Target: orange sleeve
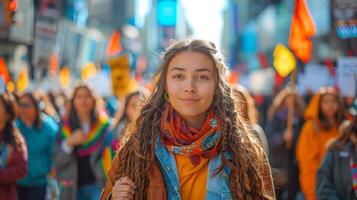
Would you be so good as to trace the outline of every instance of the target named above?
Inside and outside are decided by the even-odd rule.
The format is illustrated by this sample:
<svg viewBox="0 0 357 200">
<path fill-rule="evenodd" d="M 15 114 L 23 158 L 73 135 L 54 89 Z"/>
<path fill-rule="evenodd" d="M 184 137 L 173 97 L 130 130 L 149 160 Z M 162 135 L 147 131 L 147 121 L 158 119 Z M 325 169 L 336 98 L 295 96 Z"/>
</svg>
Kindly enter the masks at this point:
<svg viewBox="0 0 357 200">
<path fill-rule="evenodd" d="M 296 154 L 297 159 L 300 171 L 299 179 L 302 190 L 305 195 L 306 200 L 316 200 L 316 175 L 320 164 L 319 161 L 319 150 L 320 146 L 315 129 L 312 126 L 312 122 L 306 122 L 301 130 L 297 145 Z"/>
</svg>

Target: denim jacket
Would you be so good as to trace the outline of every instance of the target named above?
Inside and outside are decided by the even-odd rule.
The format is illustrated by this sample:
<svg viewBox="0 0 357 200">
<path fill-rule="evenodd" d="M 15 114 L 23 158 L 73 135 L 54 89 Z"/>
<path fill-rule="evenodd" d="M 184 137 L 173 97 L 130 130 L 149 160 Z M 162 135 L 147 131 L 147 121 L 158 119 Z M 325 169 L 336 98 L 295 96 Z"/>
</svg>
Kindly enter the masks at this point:
<svg viewBox="0 0 357 200">
<path fill-rule="evenodd" d="M 220 167 L 221 161 L 222 153 L 216 156 L 210 160 L 208 168 L 209 174 L 207 178 L 206 193 L 206 200 L 226 200 L 233 199 L 229 188 L 229 178 L 231 171 L 228 167 L 224 167 L 224 169 L 216 175 L 214 175 L 215 171 Z M 178 171 L 176 166 L 176 162 L 173 154 L 167 150 L 159 139 L 156 147 L 155 154 L 159 161 L 166 187 L 167 196 L 169 200 L 179 200 L 180 198 Z M 229 152 L 225 152 L 225 155 L 228 159 L 232 157 Z"/>
<path fill-rule="evenodd" d="M 151 171 L 148 175 L 148 186 L 146 199 L 151 200 L 179 200 L 180 199 L 179 177 L 175 159 L 173 154 L 168 151 L 158 138 L 155 150 L 155 162 Z M 219 154 L 209 161 L 208 171 L 210 175 L 207 177 L 206 194 L 206 199 L 209 200 L 232 199 L 237 199 L 236 197 L 232 198 L 233 194 L 230 190 L 230 187 L 234 187 L 234 183 L 231 182 L 235 175 L 228 167 L 224 167 L 216 176 L 214 174 L 217 168 L 220 167 L 223 153 L 227 159 L 232 159 L 232 155 L 228 152 L 224 152 Z M 116 181 L 121 178 L 118 173 L 118 169 L 121 164 L 121 161 L 125 159 L 119 150 L 114 158 L 109 173 L 109 179 L 101 194 L 101 200 L 111 199 L 111 192 Z M 274 191 L 270 169 L 267 159 L 261 167 L 265 192 L 269 195 L 268 199 L 274 199 Z"/>
</svg>

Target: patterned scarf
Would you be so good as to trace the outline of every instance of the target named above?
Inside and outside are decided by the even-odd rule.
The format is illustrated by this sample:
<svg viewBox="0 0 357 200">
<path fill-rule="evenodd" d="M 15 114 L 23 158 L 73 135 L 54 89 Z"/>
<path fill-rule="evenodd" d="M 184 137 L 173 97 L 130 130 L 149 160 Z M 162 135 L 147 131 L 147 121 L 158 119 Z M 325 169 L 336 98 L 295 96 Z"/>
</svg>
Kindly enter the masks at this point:
<svg viewBox="0 0 357 200">
<path fill-rule="evenodd" d="M 352 177 L 352 184 L 353 182 L 352 188 L 354 191 L 356 198 L 357 196 L 357 165 L 353 160 L 353 154 L 351 154 L 350 157 L 350 166 Z"/>
<path fill-rule="evenodd" d="M 86 141 L 82 144 L 76 147 L 76 155 L 81 156 L 87 156 L 100 148 L 103 148 L 102 153 L 100 160 L 100 164 L 104 175 L 107 176 L 108 170 L 111 164 L 112 160 L 114 156 L 114 151 L 111 147 L 111 141 L 107 141 L 109 137 L 108 137 L 110 125 L 110 121 L 105 113 L 100 113 L 97 120 L 91 125 L 90 130 L 86 134 Z M 70 127 L 69 120 L 64 118 L 64 122 L 62 127 L 61 136 L 61 140 L 66 140 L 73 132 Z"/>
<path fill-rule="evenodd" d="M 222 141 L 221 132 L 221 126 L 220 122 L 218 118 L 212 109 L 209 110 L 207 117 L 203 125 L 200 129 L 196 129 L 192 127 L 188 127 L 183 117 L 178 114 L 168 102 L 161 121 L 161 129 L 162 133 L 161 138 L 163 143 L 169 151 L 173 153 L 190 157 L 192 164 L 196 165 L 200 163 L 201 157 L 210 158 L 214 157 L 219 152 L 221 145 Z"/>
</svg>

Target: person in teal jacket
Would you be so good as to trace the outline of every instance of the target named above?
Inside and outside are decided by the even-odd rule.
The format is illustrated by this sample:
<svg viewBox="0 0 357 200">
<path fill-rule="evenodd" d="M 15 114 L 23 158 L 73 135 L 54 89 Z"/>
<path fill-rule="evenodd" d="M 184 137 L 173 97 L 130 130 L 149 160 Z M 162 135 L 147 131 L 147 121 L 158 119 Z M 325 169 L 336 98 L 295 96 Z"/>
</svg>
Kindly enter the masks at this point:
<svg viewBox="0 0 357 200">
<path fill-rule="evenodd" d="M 47 180 L 47 175 L 50 171 L 52 166 L 52 154 L 53 154 L 55 145 L 57 132 L 59 131 L 59 127 L 52 118 L 42 113 L 38 106 L 38 102 L 34 96 L 30 93 L 26 93 L 21 96 L 19 101 L 20 111 L 20 117 L 16 120 L 16 125 L 24 137 L 28 147 L 28 175 L 17 181 L 17 191 L 19 200 L 32 199 L 41 200 L 45 199 Z"/>
</svg>

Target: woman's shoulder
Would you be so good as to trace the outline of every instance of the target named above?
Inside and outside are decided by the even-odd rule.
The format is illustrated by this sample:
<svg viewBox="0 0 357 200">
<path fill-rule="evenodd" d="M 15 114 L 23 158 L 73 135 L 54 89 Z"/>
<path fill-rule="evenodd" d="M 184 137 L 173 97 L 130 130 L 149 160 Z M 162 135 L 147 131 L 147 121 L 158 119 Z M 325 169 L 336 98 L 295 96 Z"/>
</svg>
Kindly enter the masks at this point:
<svg viewBox="0 0 357 200">
<path fill-rule="evenodd" d="M 321 127 L 318 121 L 314 119 L 308 119 L 310 120 L 306 120 L 303 126 L 303 127 L 302 131 L 303 130 L 306 132 L 315 133 L 319 133 L 321 131 Z"/>
</svg>

